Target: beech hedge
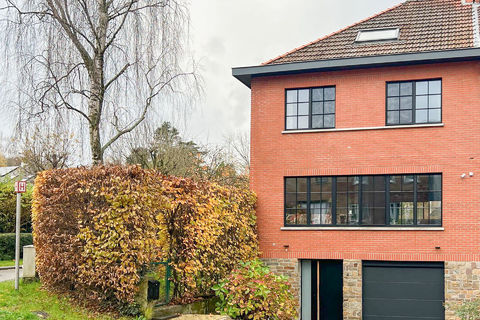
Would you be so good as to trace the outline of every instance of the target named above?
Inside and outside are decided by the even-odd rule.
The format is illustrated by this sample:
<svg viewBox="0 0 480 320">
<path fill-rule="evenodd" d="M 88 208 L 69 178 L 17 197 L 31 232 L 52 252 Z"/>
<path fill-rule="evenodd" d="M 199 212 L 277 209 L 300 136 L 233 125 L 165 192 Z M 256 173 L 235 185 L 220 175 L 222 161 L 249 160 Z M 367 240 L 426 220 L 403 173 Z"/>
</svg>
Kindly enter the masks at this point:
<svg viewBox="0 0 480 320">
<path fill-rule="evenodd" d="M 32 217 L 37 260 L 37 269 L 44 286 L 50 290 L 69 294 L 96 305 L 120 309 L 134 302 L 140 280 L 149 270 L 153 262 L 171 261 L 174 298 L 177 302 L 187 302 L 203 295 L 211 294 L 211 286 L 230 273 L 239 262 L 253 259 L 258 256 L 258 245 L 256 233 L 255 195 L 247 189 L 221 186 L 208 181 L 196 182 L 189 179 L 163 176 L 156 172 L 135 166 L 100 166 L 91 168 L 78 168 L 44 171 L 37 176 L 33 193 Z"/>
</svg>

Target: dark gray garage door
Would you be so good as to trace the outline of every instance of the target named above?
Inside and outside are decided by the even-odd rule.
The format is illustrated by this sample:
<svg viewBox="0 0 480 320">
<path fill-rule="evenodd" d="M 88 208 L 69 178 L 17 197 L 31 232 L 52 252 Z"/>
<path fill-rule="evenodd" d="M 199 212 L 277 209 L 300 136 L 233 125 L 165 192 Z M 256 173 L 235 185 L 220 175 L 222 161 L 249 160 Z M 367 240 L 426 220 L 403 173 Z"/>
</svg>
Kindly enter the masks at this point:
<svg viewBox="0 0 480 320">
<path fill-rule="evenodd" d="M 385 262 L 363 261 L 363 320 L 376 319 L 374 320 L 384 319 L 388 320 L 395 319 L 444 319 L 444 309 L 443 305 L 444 297 L 444 267 L 443 263 L 411 263 L 405 262 L 397 263 Z"/>
</svg>

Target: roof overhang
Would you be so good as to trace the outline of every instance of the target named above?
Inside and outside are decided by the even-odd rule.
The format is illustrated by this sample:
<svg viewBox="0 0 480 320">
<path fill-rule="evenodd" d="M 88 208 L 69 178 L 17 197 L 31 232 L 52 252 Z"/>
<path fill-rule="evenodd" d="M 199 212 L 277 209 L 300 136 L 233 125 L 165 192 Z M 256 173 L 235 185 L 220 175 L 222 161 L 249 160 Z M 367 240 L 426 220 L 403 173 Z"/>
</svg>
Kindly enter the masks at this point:
<svg viewBox="0 0 480 320">
<path fill-rule="evenodd" d="M 234 77 L 250 88 L 252 77 L 271 76 L 316 72 L 377 67 L 421 64 L 475 60 L 480 59 L 480 48 L 470 48 L 468 49 L 453 50 L 389 55 L 385 55 L 362 57 L 301 62 L 244 67 L 232 68 L 232 73 Z"/>
</svg>

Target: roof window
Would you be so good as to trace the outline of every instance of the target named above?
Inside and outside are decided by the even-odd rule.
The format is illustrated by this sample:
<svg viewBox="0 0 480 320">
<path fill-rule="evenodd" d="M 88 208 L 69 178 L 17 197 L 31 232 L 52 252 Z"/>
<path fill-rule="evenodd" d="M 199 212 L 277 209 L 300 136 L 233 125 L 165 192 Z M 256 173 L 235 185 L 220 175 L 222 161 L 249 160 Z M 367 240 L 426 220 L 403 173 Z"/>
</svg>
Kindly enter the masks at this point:
<svg viewBox="0 0 480 320">
<path fill-rule="evenodd" d="M 394 40 L 398 40 L 399 32 L 399 28 L 389 28 L 387 29 L 380 29 L 360 30 L 358 33 L 355 42 L 370 42 L 379 41 Z"/>
</svg>

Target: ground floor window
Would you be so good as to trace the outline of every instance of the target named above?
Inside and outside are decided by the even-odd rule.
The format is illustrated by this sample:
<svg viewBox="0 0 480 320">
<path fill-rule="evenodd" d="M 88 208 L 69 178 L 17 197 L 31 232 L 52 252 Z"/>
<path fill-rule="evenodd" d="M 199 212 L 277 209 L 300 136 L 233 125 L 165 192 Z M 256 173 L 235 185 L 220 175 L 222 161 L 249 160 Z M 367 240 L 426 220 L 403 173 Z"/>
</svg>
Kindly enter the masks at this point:
<svg viewBox="0 0 480 320">
<path fill-rule="evenodd" d="M 442 174 L 429 174 L 377 175 L 343 176 L 300 177 L 285 177 L 285 226 L 298 225 L 302 226 L 315 225 L 362 226 L 439 226 L 442 222 Z"/>
</svg>

